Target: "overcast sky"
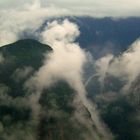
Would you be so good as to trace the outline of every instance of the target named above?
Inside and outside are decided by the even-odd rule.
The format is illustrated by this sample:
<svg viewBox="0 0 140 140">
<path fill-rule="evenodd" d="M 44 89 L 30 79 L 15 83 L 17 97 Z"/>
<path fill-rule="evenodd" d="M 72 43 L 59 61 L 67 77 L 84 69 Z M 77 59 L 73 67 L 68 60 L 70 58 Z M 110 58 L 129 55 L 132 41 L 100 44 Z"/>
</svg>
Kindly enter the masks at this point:
<svg viewBox="0 0 140 140">
<path fill-rule="evenodd" d="M 45 8 L 52 6 L 57 8 L 62 9 L 67 11 L 67 14 L 78 15 L 86 15 L 99 17 L 110 16 L 115 16 L 113 17 L 120 16 L 139 16 L 140 14 L 140 0 L 40 0 L 40 1 L 42 4 L 42 6 L 47 7 Z M 0 0 L 0 9 L 13 8 L 19 8 L 23 6 L 25 4 L 29 4 L 37 0 Z M 66 14 L 65 12 L 64 14 Z"/>
</svg>

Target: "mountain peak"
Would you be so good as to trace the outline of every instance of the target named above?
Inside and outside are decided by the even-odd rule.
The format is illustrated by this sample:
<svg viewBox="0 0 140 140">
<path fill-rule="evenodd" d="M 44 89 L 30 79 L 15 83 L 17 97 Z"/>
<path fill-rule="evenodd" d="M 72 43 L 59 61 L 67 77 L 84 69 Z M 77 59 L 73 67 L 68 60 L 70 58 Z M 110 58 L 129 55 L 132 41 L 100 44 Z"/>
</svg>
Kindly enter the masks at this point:
<svg viewBox="0 0 140 140">
<path fill-rule="evenodd" d="M 5 47 L 7 48 L 10 47 L 12 49 L 19 47 L 22 48 L 26 48 L 24 47 L 30 48 L 34 48 L 32 47 L 36 48 L 40 47 L 43 48 L 41 47 L 46 47 L 47 50 L 52 50 L 51 47 L 45 44 L 43 44 L 36 40 L 32 39 L 21 39 L 23 40 L 19 40 L 13 43 L 3 46 L 2 48 L 6 48 Z"/>
<path fill-rule="evenodd" d="M 18 67 L 18 65 L 21 66 L 21 65 L 25 66 L 29 66 L 31 65 L 36 67 L 36 68 L 42 65 L 42 62 L 44 58 L 44 54 L 49 52 L 52 51 L 52 48 L 49 46 L 45 44 L 43 44 L 37 41 L 38 40 L 29 39 L 25 39 L 23 40 L 19 40 L 11 44 L 6 45 L 0 48 L 0 52 L 8 62 L 11 61 L 13 61 Z"/>
<path fill-rule="evenodd" d="M 33 45 L 37 46 L 38 45 L 46 45 L 44 44 L 43 44 L 36 40 L 32 39 L 22 39 L 17 41 L 13 44 L 22 44 Z"/>
</svg>

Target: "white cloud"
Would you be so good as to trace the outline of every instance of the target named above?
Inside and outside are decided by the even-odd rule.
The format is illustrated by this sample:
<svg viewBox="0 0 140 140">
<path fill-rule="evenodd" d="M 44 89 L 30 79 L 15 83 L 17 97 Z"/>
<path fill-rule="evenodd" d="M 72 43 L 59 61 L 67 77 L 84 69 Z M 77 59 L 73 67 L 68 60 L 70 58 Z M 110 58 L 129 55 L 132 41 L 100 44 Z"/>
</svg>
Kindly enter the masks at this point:
<svg viewBox="0 0 140 140">
<path fill-rule="evenodd" d="M 129 88 L 133 81 L 135 81 L 140 74 L 140 41 L 138 40 L 137 39 L 130 47 L 130 48 L 119 56 L 117 57 L 112 56 L 114 55 L 108 55 L 103 57 L 96 61 L 97 71 L 99 74 L 101 81 L 104 79 L 107 74 L 110 75 L 117 77 L 126 82 L 124 89 L 129 89 Z"/>
<path fill-rule="evenodd" d="M 40 107 L 38 103 L 40 97 L 43 89 L 47 88 L 60 80 L 63 80 L 67 82 L 76 92 L 78 96 L 78 97 L 82 103 L 87 109 L 90 112 L 92 121 L 94 125 L 95 125 L 97 129 L 95 131 L 92 127 L 93 130 L 96 134 L 96 140 L 106 140 L 111 139 L 111 137 L 109 133 L 102 123 L 96 110 L 96 107 L 87 99 L 86 95 L 86 91 L 83 82 L 83 67 L 87 60 L 87 56 L 85 51 L 80 48 L 79 44 L 78 44 L 74 42 L 76 38 L 77 37 L 78 37 L 80 33 L 77 25 L 68 21 L 69 20 L 64 20 L 61 24 L 56 21 L 49 23 L 48 24 L 47 28 L 42 32 L 42 36 L 43 42 L 51 45 L 54 51 L 47 56 L 43 66 L 37 71 L 33 77 L 26 82 L 26 87 L 30 90 L 36 91 L 36 95 L 35 92 L 31 97 L 31 102 L 35 116 L 39 113 Z M 103 138 L 102 138 L 98 135 L 98 131 L 100 133 Z"/>
<path fill-rule="evenodd" d="M 140 73 L 140 64 L 139 66 L 140 62 L 140 42 L 139 40 L 135 42 L 134 42 L 130 48 L 119 57 L 114 60 L 111 64 L 109 69 L 109 73 L 116 76 L 121 76 L 119 77 L 125 76 L 126 79 L 131 82 L 135 80 Z"/>
<path fill-rule="evenodd" d="M 0 46 L 13 42 L 19 39 L 19 34 L 20 34 L 26 30 L 27 32 L 27 30 L 34 33 L 43 23 L 47 18 L 58 16 L 67 16 L 71 15 L 80 16 L 88 15 L 86 16 L 100 17 L 111 16 L 116 17 L 137 16 L 139 16 L 140 10 L 140 1 L 134 0 L 133 1 L 129 0 L 122 0 L 124 1 L 118 0 L 101 0 L 103 1 L 98 0 L 92 1 L 94 0 L 83 0 L 82 2 L 78 0 L 66 1 L 68 0 L 25 0 L 21 1 L 15 0 L 6 0 L 0 2 L 0 21 L 1 25 L 0 28 Z"/>
<path fill-rule="evenodd" d="M 1 24 L 0 29 L 0 46 L 13 42 L 19 39 L 19 34 L 23 32 L 28 30 L 29 31 L 35 33 L 35 32 L 43 23 L 47 18 L 59 15 L 63 15 L 65 13 L 65 9 L 58 9 L 57 7 L 51 6 L 47 8 L 41 7 L 40 3 L 39 1 L 35 1 L 35 2 L 31 4 L 27 3 L 21 4 L 23 6 L 19 6 L 19 8 L 3 9 L 0 10 L 0 20 Z"/>
<path fill-rule="evenodd" d="M 31 75 L 33 71 L 33 68 L 31 67 L 26 67 L 22 68 L 17 68 L 13 74 L 12 77 L 16 82 L 20 82 L 21 80 L 25 79 Z"/>
<path fill-rule="evenodd" d="M 106 77 L 106 73 L 107 74 L 110 63 L 113 58 L 113 55 L 111 54 L 106 55 L 105 57 L 103 57 L 96 61 L 95 65 L 98 67 L 98 74 L 100 77 L 100 81 L 103 82 L 105 77 Z"/>
</svg>

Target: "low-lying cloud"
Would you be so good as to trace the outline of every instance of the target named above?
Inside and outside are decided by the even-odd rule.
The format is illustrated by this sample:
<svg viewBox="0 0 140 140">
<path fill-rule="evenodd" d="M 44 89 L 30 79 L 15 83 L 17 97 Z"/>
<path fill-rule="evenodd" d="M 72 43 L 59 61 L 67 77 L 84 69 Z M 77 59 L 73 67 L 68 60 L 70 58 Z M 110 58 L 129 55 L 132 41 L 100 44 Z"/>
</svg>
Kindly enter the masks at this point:
<svg viewBox="0 0 140 140">
<path fill-rule="evenodd" d="M 33 112 L 34 119 L 38 119 L 39 114 L 41 109 L 39 102 L 42 92 L 42 90 L 47 88 L 54 84 L 60 80 L 66 81 L 75 91 L 82 102 L 89 112 L 91 116 L 92 122 L 96 128 L 96 130 L 90 125 L 89 129 L 93 129 L 94 136 L 93 136 L 95 140 L 111 140 L 112 136 L 104 124 L 100 119 L 98 112 L 96 108 L 96 104 L 92 103 L 87 99 L 86 95 L 87 95 L 83 81 L 83 68 L 87 60 L 87 55 L 85 51 L 80 48 L 79 44 L 75 42 L 76 39 L 80 34 L 78 26 L 74 24 L 67 20 L 65 20 L 62 22 L 55 21 L 48 23 L 46 27 L 43 32 L 39 33 L 35 32 L 40 28 L 47 18 L 59 16 L 72 15 L 89 15 L 93 16 L 97 15 L 98 17 L 103 16 L 120 16 L 137 15 L 137 11 L 132 13 L 127 11 L 134 11 L 133 7 L 139 8 L 139 2 L 136 2 L 136 5 L 133 5 L 132 9 L 128 5 L 133 3 L 129 1 L 125 2 L 128 6 L 120 6 L 126 12 L 123 12 L 116 6 L 115 10 L 111 7 L 111 3 L 106 5 L 105 3 L 101 6 L 108 8 L 110 5 L 109 11 L 105 11 L 99 6 L 100 13 L 95 7 L 92 12 L 91 9 L 85 6 L 87 2 L 84 2 L 84 7 L 83 5 L 78 6 L 78 10 L 76 10 L 77 6 L 75 6 L 74 2 L 69 2 L 71 7 L 66 7 L 66 1 L 59 2 L 54 0 L 53 6 L 49 0 L 48 4 L 44 1 L 41 2 L 37 0 L 35 2 L 31 1 L 27 2 L 28 1 L 22 2 L 22 7 L 17 7 L 13 9 L 13 7 L 1 8 L 0 11 L 1 12 L 0 19 L 1 24 L 0 29 L 0 44 L 1 46 L 18 40 L 23 32 L 28 30 L 32 34 L 38 37 L 43 43 L 48 44 L 53 48 L 53 52 L 47 54 L 42 67 L 36 72 L 32 78 L 27 81 L 25 85 L 29 92 L 35 91 L 35 94 L 31 94 L 29 98 L 31 107 Z M 92 78 L 99 76 L 100 83 L 104 82 L 105 77 L 109 75 L 112 76 L 123 79 L 126 83 L 127 89 L 131 84 L 139 76 L 140 70 L 140 42 L 136 41 L 130 48 L 130 49 L 122 54 L 118 58 L 110 54 L 101 58 L 95 62 L 97 72 L 86 82 L 86 86 L 90 82 Z M 15 73 L 17 80 L 28 76 L 32 69 L 18 69 Z M 4 59 L 0 53 L 0 64 Z M 80 114 L 76 114 L 79 118 L 84 116 L 78 112 Z M 96 6 L 101 4 L 100 2 L 96 2 Z M 85 118 L 80 119 L 85 123 Z M 88 1 L 92 5 L 93 1 Z M 0 98 L 6 99 L 6 96 Z M 117 12 L 115 11 L 121 11 L 121 13 Z M 113 13 L 112 10 L 116 12 Z M 119 2 L 116 4 L 119 5 Z M 11 101 L 11 97 L 9 100 Z"/>
<path fill-rule="evenodd" d="M 60 22 L 54 21 L 48 24 L 45 30 L 41 33 L 42 39 L 43 42 L 48 44 L 53 47 L 53 52 L 47 55 L 43 65 L 34 75 L 31 79 L 26 82 L 26 86 L 32 93 L 32 91 L 36 91 L 36 95 L 31 95 L 30 100 L 31 98 L 31 103 L 33 108 L 34 116 L 36 116 L 39 114 L 40 110 L 39 100 L 41 96 L 42 92 L 42 90 L 47 88 L 59 81 L 65 81 L 74 89 L 77 94 L 78 97 L 86 109 L 90 112 L 91 118 L 93 125 L 95 125 L 96 129 L 94 130 L 91 126 L 91 124 L 89 124 L 91 131 L 94 132 L 94 139 L 99 140 L 104 140 L 111 139 L 111 135 L 106 128 L 100 119 L 98 113 L 96 109 L 96 106 L 89 101 L 86 96 L 86 92 L 83 81 L 83 70 L 84 66 L 87 61 L 87 53 L 83 50 L 80 47 L 78 43 L 75 43 L 76 38 L 78 37 L 80 33 L 77 25 L 74 24 L 67 20 L 62 21 L 64 22 Z"/>
<path fill-rule="evenodd" d="M 97 70 L 99 74 L 100 79 L 104 79 L 107 75 L 110 75 L 118 78 L 126 82 L 127 84 L 127 88 L 129 88 L 133 81 L 134 82 L 136 80 L 140 73 L 140 41 L 138 40 L 134 42 L 127 51 L 123 52 L 120 56 L 116 57 L 111 54 L 108 55 L 103 57 L 96 61 Z"/>
</svg>

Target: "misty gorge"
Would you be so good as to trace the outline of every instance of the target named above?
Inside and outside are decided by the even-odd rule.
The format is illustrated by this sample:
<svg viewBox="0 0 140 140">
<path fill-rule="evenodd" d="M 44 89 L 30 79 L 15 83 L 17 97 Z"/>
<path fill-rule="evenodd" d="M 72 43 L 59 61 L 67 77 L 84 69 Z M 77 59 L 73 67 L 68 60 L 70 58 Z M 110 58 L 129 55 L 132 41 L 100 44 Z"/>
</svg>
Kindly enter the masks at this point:
<svg viewBox="0 0 140 140">
<path fill-rule="evenodd" d="M 140 42 L 139 38 L 140 34 L 140 19 L 138 13 L 140 7 L 140 3 L 134 0 L 133 3 L 128 0 L 128 5 L 132 6 L 131 8 L 121 1 L 106 3 L 107 0 L 99 1 L 86 0 L 82 3 L 78 0 L 66 2 L 66 0 L 27 0 L 20 1 L 16 0 L 7 0 L 0 3 L 0 19 L 1 23 L 0 28 L 0 140 L 140 140 Z"/>
</svg>

